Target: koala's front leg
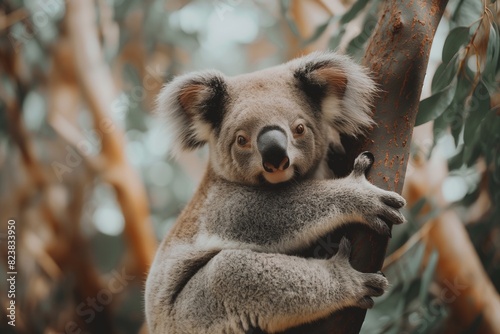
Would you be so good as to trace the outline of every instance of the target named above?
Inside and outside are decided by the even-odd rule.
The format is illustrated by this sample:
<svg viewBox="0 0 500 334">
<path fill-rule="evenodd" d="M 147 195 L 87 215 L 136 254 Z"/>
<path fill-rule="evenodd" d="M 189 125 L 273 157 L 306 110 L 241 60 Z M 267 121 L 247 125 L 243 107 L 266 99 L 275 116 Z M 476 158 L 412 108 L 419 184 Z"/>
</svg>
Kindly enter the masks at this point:
<svg viewBox="0 0 500 334">
<path fill-rule="evenodd" d="M 350 249 L 348 239 L 343 239 L 340 244 L 339 253 L 329 260 L 307 259 L 281 254 L 273 254 L 235 249 L 222 250 L 191 278 L 175 301 L 175 320 L 179 328 L 183 329 L 182 333 L 245 333 L 250 328 L 258 327 L 270 333 L 322 318 L 341 308 L 352 306 L 369 308 L 374 304 L 371 297 L 381 295 L 388 286 L 386 278 L 379 274 L 367 274 L 358 272 L 351 267 L 348 260 Z"/>
<path fill-rule="evenodd" d="M 301 249 L 343 224 L 351 222 L 362 222 L 382 234 L 390 235 L 389 221 L 398 225 L 406 220 L 399 210 L 406 202 L 398 193 L 377 188 L 366 179 L 365 172 L 373 164 L 373 155 L 364 152 L 356 159 L 353 172 L 347 178 L 332 180 L 308 180 L 295 184 L 267 189 L 244 187 L 231 184 L 223 184 L 214 189 L 206 204 L 206 225 L 208 234 L 225 239 L 255 246 L 251 249 L 286 253 Z"/>
</svg>

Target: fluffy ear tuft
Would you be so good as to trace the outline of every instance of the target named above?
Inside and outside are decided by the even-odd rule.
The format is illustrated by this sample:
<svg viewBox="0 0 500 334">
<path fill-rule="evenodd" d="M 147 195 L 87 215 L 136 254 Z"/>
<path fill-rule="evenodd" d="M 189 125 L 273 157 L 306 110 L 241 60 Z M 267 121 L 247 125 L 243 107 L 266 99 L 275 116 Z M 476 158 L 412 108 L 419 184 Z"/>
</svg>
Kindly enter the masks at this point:
<svg viewBox="0 0 500 334">
<path fill-rule="evenodd" d="M 171 151 L 175 156 L 182 151 L 186 151 L 193 150 L 204 145 L 209 139 L 211 134 L 218 135 L 224 115 L 225 106 L 225 102 L 227 98 L 227 89 L 225 80 L 222 73 L 215 71 L 204 71 L 187 74 L 177 77 L 169 83 L 164 86 L 158 96 L 156 110 L 158 114 L 166 116 L 168 129 L 173 145 Z"/>
<path fill-rule="evenodd" d="M 339 133 L 355 136 L 364 134 L 373 124 L 371 109 L 373 98 L 377 91 L 376 83 L 369 76 L 367 70 L 346 56 L 340 55 L 333 52 L 315 52 L 303 57 L 293 60 L 289 64 L 294 72 L 294 77 L 298 80 L 299 85 L 316 109 L 321 112 L 333 129 Z"/>
</svg>

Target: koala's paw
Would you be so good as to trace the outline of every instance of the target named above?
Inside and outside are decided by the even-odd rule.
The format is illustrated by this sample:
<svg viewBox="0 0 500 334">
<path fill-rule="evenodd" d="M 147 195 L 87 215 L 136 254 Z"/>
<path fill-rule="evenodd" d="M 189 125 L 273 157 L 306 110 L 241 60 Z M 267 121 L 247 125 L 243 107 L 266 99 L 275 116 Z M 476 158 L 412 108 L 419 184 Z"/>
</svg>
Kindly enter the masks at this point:
<svg viewBox="0 0 500 334">
<path fill-rule="evenodd" d="M 374 156 L 369 152 L 363 152 L 356 158 L 353 171 L 350 176 L 353 183 L 357 187 L 361 186 L 361 188 L 357 188 L 361 193 L 355 201 L 361 214 L 365 219 L 368 225 L 383 235 L 391 236 L 391 230 L 387 223 L 400 224 L 406 221 L 400 210 L 406 203 L 405 199 L 397 193 L 391 191 L 387 191 L 379 188 L 370 183 L 366 178 L 366 173 L 374 163 Z M 358 199 L 361 203 L 357 203 Z"/>
<path fill-rule="evenodd" d="M 366 309 L 372 308 L 374 304 L 373 297 L 377 297 L 382 295 L 389 287 L 389 283 L 387 279 L 382 275 L 378 273 L 363 273 L 357 272 L 361 276 L 357 279 L 362 282 L 355 290 L 357 293 L 357 298 L 355 304 L 355 306 Z"/>
<path fill-rule="evenodd" d="M 388 281 L 382 272 L 374 273 L 362 273 L 355 270 L 349 263 L 350 247 L 350 243 L 346 238 L 342 238 L 339 247 L 338 253 L 330 260 L 335 263 L 336 269 L 335 275 L 342 276 L 344 277 L 338 280 L 347 285 L 340 287 L 343 291 L 347 292 L 346 299 L 349 300 L 349 306 L 355 306 L 366 309 L 373 307 L 374 303 L 372 298 L 380 296 L 388 289 L 389 285 Z"/>
</svg>

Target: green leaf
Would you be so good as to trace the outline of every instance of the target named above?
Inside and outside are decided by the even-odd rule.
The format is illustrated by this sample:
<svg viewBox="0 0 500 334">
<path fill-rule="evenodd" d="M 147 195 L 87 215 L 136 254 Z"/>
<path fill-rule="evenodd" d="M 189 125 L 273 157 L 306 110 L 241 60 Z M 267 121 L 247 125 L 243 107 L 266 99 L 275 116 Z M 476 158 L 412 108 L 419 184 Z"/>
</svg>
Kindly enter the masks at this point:
<svg viewBox="0 0 500 334">
<path fill-rule="evenodd" d="M 488 90 L 485 85 L 481 80 L 475 89 L 471 99 L 470 106 L 466 120 L 465 124 L 464 133 L 464 145 L 474 145 L 479 138 L 479 126 L 488 113 L 490 105 L 490 96 Z"/>
<path fill-rule="evenodd" d="M 455 170 L 461 168 L 463 165 L 463 154 L 464 150 L 463 149 L 463 144 L 460 148 L 460 151 L 448 160 L 448 168 L 451 172 L 451 170 Z"/>
<path fill-rule="evenodd" d="M 417 201 L 410 209 L 410 215 L 413 217 L 417 216 L 421 211 L 427 202 L 428 202 L 426 197 L 423 197 Z"/>
<path fill-rule="evenodd" d="M 481 145 L 485 145 L 488 149 L 485 151 L 492 151 L 488 148 L 495 147 L 495 143 L 497 140 L 496 135 L 497 135 L 500 124 L 496 122 L 500 119 L 500 118 L 493 110 L 489 110 L 478 126 L 473 138 L 475 144 L 471 143 L 467 145 L 464 145 L 463 162 L 469 166 L 471 166 L 477 159 L 481 153 Z"/>
<path fill-rule="evenodd" d="M 459 26 L 469 26 L 479 19 L 483 12 L 483 6 L 482 1 L 472 0 L 461 0 L 457 6 L 452 18 L 452 22 L 456 23 Z"/>
<path fill-rule="evenodd" d="M 366 5 L 369 1 L 370 0 L 357 0 L 351 7 L 341 18 L 340 20 L 340 24 L 344 25 L 349 22 L 358 15 L 358 14 Z"/>
<path fill-rule="evenodd" d="M 342 39 L 345 34 L 346 31 L 345 26 L 341 26 L 341 27 L 336 34 L 333 35 L 330 39 L 329 44 L 329 48 L 332 50 L 336 50 L 339 46 Z"/>
<path fill-rule="evenodd" d="M 399 324 L 403 317 L 405 296 L 403 289 L 404 287 L 402 282 L 391 287 L 389 292 L 378 298 L 373 309 L 369 310 L 366 315 L 366 321 L 364 321 L 359 334 L 364 334 L 381 333 L 395 325 Z"/>
<path fill-rule="evenodd" d="M 459 75 L 457 78 L 457 85 L 453 100 L 460 106 L 460 111 L 463 112 L 466 99 L 471 95 L 472 91 L 472 82 L 467 75 Z"/>
<path fill-rule="evenodd" d="M 413 304 L 415 300 L 418 300 L 421 284 L 421 278 L 419 277 L 415 277 L 415 278 L 409 281 L 410 282 L 405 282 L 406 285 L 405 294 L 406 301 L 405 305 L 407 309 L 408 308 Z M 421 265 L 423 264 L 419 264 L 419 270 L 420 272 Z"/>
<path fill-rule="evenodd" d="M 500 51 L 500 43 L 499 36 L 498 27 L 494 22 L 490 27 L 490 31 L 489 38 L 486 55 L 486 62 L 485 67 L 483 73 L 483 79 L 487 87 L 492 91 L 497 90 L 497 83 L 495 79 L 496 78 L 498 63 L 499 65 Z"/>
<path fill-rule="evenodd" d="M 498 147 L 500 147 L 500 131 L 497 129 L 500 129 L 500 116 L 498 115 L 496 110 L 492 109 L 488 111 L 486 116 L 481 123 L 478 130 L 480 137 L 479 142 L 480 146 L 476 144 L 477 149 L 485 156 L 487 161 L 491 162 L 495 159 L 498 159 Z M 495 174 L 500 174 L 498 172 Z"/>
<path fill-rule="evenodd" d="M 329 48 L 333 50 L 338 48 L 342 39 L 345 34 L 346 30 L 346 25 L 358 15 L 360 11 L 364 9 L 369 1 L 367 0 L 357 0 L 345 14 L 340 17 L 339 22 L 340 26 L 337 33 L 332 36 L 329 42 Z M 364 28 L 363 31 L 358 37 L 361 39 L 365 39 L 369 38 L 371 34 L 371 29 L 369 34 L 365 34 L 366 30 Z M 373 8 L 378 8 L 379 0 L 375 0 L 370 10 L 371 12 Z M 354 45 L 351 45 L 350 51 L 352 56 L 356 50 L 353 50 Z M 366 16 L 370 16 L 369 12 Z M 353 39 L 351 43 L 355 40 Z M 364 20 L 367 22 L 367 19 Z M 349 53 L 349 51 L 346 52 Z"/>
<path fill-rule="evenodd" d="M 458 70 L 458 54 L 454 55 L 448 63 L 441 63 L 438 67 L 434 75 L 432 80 L 431 91 L 435 93 L 442 90 L 448 86 L 452 81 L 454 77 L 456 77 Z"/>
<path fill-rule="evenodd" d="M 300 34 L 297 26 L 295 22 L 291 16 L 290 15 L 289 9 L 291 4 L 291 0 L 281 0 L 280 3 L 280 7 L 282 15 L 285 19 L 289 27 L 295 36 L 300 36 Z"/>
<path fill-rule="evenodd" d="M 378 19 L 378 6 L 371 6 L 370 9 L 366 15 L 363 22 L 362 28 L 360 33 L 350 41 L 346 48 L 346 53 L 355 56 L 358 52 L 363 50 L 366 42 L 370 37 L 377 23 Z"/>
<path fill-rule="evenodd" d="M 451 103 L 453 99 L 455 91 L 456 85 L 456 79 L 450 85 L 443 90 L 421 101 L 419 105 L 419 110 L 417 114 L 415 125 L 416 126 L 423 124 L 427 122 L 435 119 L 442 114 Z"/>
<path fill-rule="evenodd" d="M 404 263 L 398 262 L 404 271 L 404 276 L 403 278 L 405 282 L 409 282 L 416 277 L 420 267 L 424 255 L 425 249 L 425 245 L 419 242 L 414 249 L 413 253 L 407 257 L 405 259 Z"/>
<path fill-rule="evenodd" d="M 463 103 L 456 99 L 457 94 L 456 92 L 455 97 L 443 114 L 443 118 L 447 125 L 450 129 L 452 136 L 454 140 L 455 146 L 458 146 L 460 137 L 463 127 L 463 121 L 464 115 L 463 111 L 464 107 L 464 103 Z"/>
<path fill-rule="evenodd" d="M 433 129 L 433 135 L 434 139 L 433 148 L 438 140 L 439 139 L 447 132 L 448 124 L 442 114 L 435 119 L 434 118 Z"/>
<path fill-rule="evenodd" d="M 451 30 L 446 39 L 443 48 L 442 57 L 442 61 L 447 64 L 457 53 L 463 45 L 467 44 L 470 40 L 469 29 L 468 27 L 458 27 Z"/>
<path fill-rule="evenodd" d="M 419 296 L 420 301 L 424 304 L 427 302 L 429 287 L 433 277 L 437 263 L 438 257 L 438 252 L 434 250 L 429 257 L 426 267 L 423 274 L 420 287 Z"/>
<path fill-rule="evenodd" d="M 477 160 L 481 154 L 481 151 L 478 145 L 464 145 L 463 158 L 463 163 L 468 167 L 474 165 Z"/>
<path fill-rule="evenodd" d="M 451 133 L 454 140 L 455 147 L 456 146 L 458 146 L 461 137 L 459 136 L 462 134 L 463 126 L 464 126 L 463 119 L 462 115 L 461 115 L 457 113 L 454 122 L 451 127 Z"/>
<path fill-rule="evenodd" d="M 317 27 L 315 31 L 312 36 L 309 37 L 309 38 L 302 42 L 303 46 L 307 45 L 316 41 L 325 31 L 333 20 L 329 19 L 326 22 Z"/>
</svg>

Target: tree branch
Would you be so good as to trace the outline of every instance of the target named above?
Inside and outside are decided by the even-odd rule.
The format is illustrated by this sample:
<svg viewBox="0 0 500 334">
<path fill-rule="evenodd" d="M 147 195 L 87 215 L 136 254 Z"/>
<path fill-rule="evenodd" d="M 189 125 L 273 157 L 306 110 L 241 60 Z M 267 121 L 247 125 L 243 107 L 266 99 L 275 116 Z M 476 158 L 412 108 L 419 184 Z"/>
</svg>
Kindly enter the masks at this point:
<svg viewBox="0 0 500 334">
<path fill-rule="evenodd" d="M 401 193 L 409 155 L 410 143 L 433 38 L 439 22 L 446 6 L 448 0 L 405 0 L 401 1 L 391 0 L 384 3 L 376 30 L 372 36 L 363 61 L 372 71 L 382 90 L 374 104 L 376 127 L 365 142 L 361 143 L 346 139 L 345 144 L 349 155 L 347 160 L 350 168 L 355 157 L 363 150 L 371 151 L 375 156 L 375 163 L 369 175 L 371 182 L 380 187 Z M 375 272 L 382 267 L 388 242 L 388 238 L 362 227 L 352 225 L 334 233 L 331 240 L 339 240 L 341 235 L 345 234 L 351 240 L 353 252 L 351 256 L 351 262 L 354 268 L 363 272 Z M 357 308 L 350 308 L 339 311 L 327 318 L 310 325 L 305 325 L 288 331 L 285 333 L 359 333 L 367 311 Z"/>
<path fill-rule="evenodd" d="M 101 134 L 101 152 L 104 162 L 104 179 L 111 184 L 114 188 L 125 219 L 125 234 L 132 247 L 135 256 L 138 272 L 142 275 L 146 275 L 155 253 L 157 243 L 149 218 L 149 211 L 145 189 L 137 173 L 128 162 L 124 153 L 124 132 L 115 125 L 112 118 L 108 113 L 115 97 L 115 87 L 110 70 L 104 60 L 98 37 L 94 1 L 69 1 L 67 5 L 67 11 L 66 22 L 75 64 L 75 70 L 91 112 L 93 116 L 95 128 Z"/>
</svg>

